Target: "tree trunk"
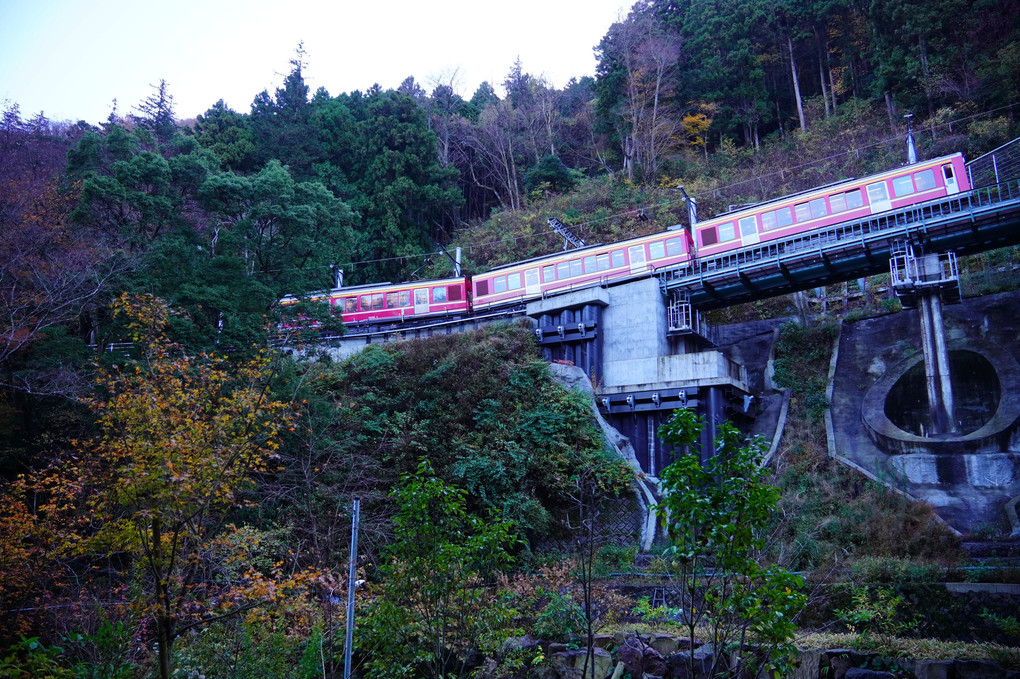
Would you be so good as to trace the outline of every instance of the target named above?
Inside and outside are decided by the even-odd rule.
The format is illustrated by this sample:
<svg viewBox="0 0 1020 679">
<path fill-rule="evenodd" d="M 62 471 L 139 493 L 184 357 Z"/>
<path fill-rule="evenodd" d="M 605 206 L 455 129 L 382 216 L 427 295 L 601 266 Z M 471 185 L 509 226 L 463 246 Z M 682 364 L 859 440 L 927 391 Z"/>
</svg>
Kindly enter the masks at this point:
<svg viewBox="0 0 1020 679">
<path fill-rule="evenodd" d="M 796 102 L 801 130 L 806 130 L 806 122 L 802 99 L 799 84 L 798 74 L 793 45 L 792 41 L 792 37 L 789 33 L 787 37 L 791 68 L 795 100 Z"/>
<path fill-rule="evenodd" d="M 814 25 L 813 30 L 815 35 L 818 59 L 818 65 L 822 96 L 825 104 L 825 113 L 827 119 L 832 115 L 827 89 L 826 76 L 826 64 L 824 44 L 825 40 L 823 31 L 820 31 L 817 25 Z"/>
<path fill-rule="evenodd" d="M 884 94 L 885 102 L 887 107 L 887 111 L 889 116 L 890 126 L 894 134 L 898 131 L 897 127 L 896 108 L 890 93 L 888 90 Z"/>
<path fill-rule="evenodd" d="M 155 584 L 156 607 L 155 611 L 157 634 L 159 673 L 160 679 L 170 679 L 170 661 L 173 638 L 173 623 L 169 591 L 168 575 L 163 568 L 162 540 L 161 523 L 158 516 L 152 518 L 150 529 L 151 533 L 151 547 L 148 557 Z"/>
</svg>

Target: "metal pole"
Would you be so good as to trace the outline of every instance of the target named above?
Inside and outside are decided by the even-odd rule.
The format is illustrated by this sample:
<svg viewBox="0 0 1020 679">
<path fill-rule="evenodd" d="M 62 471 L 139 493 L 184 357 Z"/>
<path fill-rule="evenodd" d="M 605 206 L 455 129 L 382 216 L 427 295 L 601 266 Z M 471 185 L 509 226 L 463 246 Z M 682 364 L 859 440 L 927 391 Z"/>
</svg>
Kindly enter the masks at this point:
<svg viewBox="0 0 1020 679">
<path fill-rule="evenodd" d="M 355 591 L 356 587 L 355 579 L 356 575 L 357 547 L 357 541 L 360 511 L 360 498 L 356 495 L 353 500 L 352 528 L 349 567 L 348 595 L 347 610 L 344 671 L 344 679 L 351 679 L 351 661 L 353 638 Z"/>
</svg>

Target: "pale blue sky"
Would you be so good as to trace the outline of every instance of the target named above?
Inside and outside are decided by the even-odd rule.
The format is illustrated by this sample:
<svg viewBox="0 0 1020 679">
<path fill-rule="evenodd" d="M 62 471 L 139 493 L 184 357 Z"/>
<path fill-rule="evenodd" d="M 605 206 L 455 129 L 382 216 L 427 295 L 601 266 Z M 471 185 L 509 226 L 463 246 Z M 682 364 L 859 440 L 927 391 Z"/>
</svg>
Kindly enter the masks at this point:
<svg viewBox="0 0 1020 679">
<path fill-rule="evenodd" d="M 448 81 L 456 68 L 455 91 L 468 98 L 483 79 L 498 87 L 519 55 L 526 72 L 543 76 L 559 88 L 572 76 L 594 75 L 595 61 L 592 50 L 614 21 L 625 15 L 634 0 L 335 0 L 331 2 L 307 0 L 176 0 L 168 3 L 145 0 L 0 0 L 0 104 L 17 101 L 25 119 L 42 110 L 52 120 L 85 120 L 93 124 L 106 119 L 116 97 L 121 115 L 130 112 L 162 77 L 168 82 L 180 119 L 194 117 L 222 98 L 238 112 L 247 112 L 256 93 L 279 86 L 299 41 L 303 40 L 307 54 L 306 78 L 313 90 L 323 85 L 331 94 L 366 89 L 377 82 L 384 88 L 395 88 L 409 74 L 429 89 L 437 82 Z"/>
</svg>

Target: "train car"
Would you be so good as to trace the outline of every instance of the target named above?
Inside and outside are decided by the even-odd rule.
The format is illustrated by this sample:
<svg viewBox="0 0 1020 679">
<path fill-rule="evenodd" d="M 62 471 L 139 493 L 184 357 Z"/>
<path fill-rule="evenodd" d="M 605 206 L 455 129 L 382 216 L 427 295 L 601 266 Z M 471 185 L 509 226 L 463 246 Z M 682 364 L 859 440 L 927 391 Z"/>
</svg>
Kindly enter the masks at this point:
<svg viewBox="0 0 1020 679">
<path fill-rule="evenodd" d="M 699 223 L 695 227 L 698 259 L 774 239 L 781 238 L 951 195 L 970 188 L 962 154 L 958 153 L 902 167 L 867 177 L 841 182 L 785 197 L 738 211 L 720 215 Z"/>
<path fill-rule="evenodd" d="M 465 276 L 438 280 L 420 281 L 395 284 L 381 283 L 339 288 L 312 293 L 308 298 L 313 301 L 329 300 L 334 314 L 340 316 L 346 324 L 401 322 L 424 318 L 454 315 L 464 315 L 470 312 L 469 286 Z M 287 296 L 280 301 L 281 305 L 287 306 L 299 302 L 297 297 Z"/>
<path fill-rule="evenodd" d="M 678 225 L 664 232 L 623 241 L 608 245 L 595 245 L 537 258 L 496 268 L 472 277 L 473 309 L 478 310 L 525 302 L 546 295 L 648 275 L 654 268 L 687 262 L 691 255 L 691 240 L 688 232 Z"/>
<path fill-rule="evenodd" d="M 471 310 L 467 279 L 463 277 L 436 280 L 407 282 L 396 284 L 387 283 L 334 289 L 329 292 L 330 301 L 337 313 L 341 314 L 345 324 L 397 322 L 428 317 L 466 314 Z"/>
</svg>

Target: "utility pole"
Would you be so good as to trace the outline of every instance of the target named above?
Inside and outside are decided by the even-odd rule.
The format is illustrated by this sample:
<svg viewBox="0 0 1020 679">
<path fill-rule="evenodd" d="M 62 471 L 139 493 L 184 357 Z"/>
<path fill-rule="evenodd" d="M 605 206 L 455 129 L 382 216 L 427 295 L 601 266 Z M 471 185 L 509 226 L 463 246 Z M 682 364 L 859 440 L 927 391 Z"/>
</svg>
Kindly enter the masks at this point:
<svg viewBox="0 0 1020 679">
<path fill-rule="evenodd" d="M 344 679 L 351 679 L 351 663 L 353 639 L 355 591 L 357 585 L 356 581 L 357 543 L 360 512 L 360 497 L 354 496 L 353 503 L 351 541 L 349 564 L 348 596 L 347 609 L 344 670 Z"/>
</svg>

